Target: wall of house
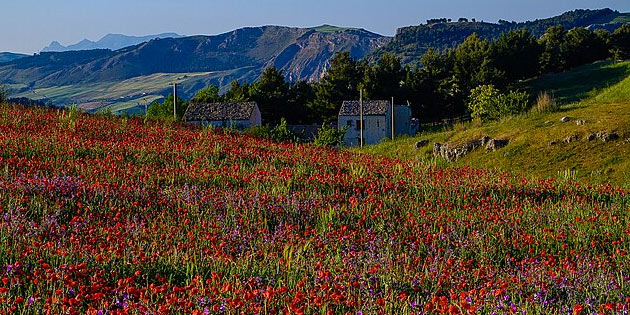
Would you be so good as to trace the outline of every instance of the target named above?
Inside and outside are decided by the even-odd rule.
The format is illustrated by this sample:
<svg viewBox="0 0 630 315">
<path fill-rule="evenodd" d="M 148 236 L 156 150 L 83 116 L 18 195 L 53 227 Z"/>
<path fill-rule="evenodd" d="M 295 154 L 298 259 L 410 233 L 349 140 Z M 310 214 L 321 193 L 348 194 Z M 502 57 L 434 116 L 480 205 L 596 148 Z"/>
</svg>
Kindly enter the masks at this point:
<svg viewBox="0 0 630 315">
<path fill-rule="evenodd" d="M 261 112 L 260 111 L 258 107 L 259 106 L 254 106 L 254 109 L 251 117 L 250 118 L 250 126 L 261 126 L 262 124 Z"/>
<path fill-rule="evenodd" d="M 395 110 L 395 122 L 394 120 L 395 128 L 395 136 L 407 135 L 411 135 L 411 119 L 412 114 L 411 110 L 408 106 L 402 105 L 395 105 L 394 112 Z"/>
<path fill-rule="evenodd" d="M 391 121 L 388 113 L 387 115 L 375 116 L 363 116 L 364 121 L 363 130 L 364 145 L 375 144 L 379 143 L 384 138 L 388 137 L 388 132 L 391 136 Z M 360 130 L 358 124 L 360 116 L 340 116 L 338 119 L 338 128 L 349 127 L 344 137 L 344 144 L 347 146 L 356 146 L 360 145 Z"/>
</svg>

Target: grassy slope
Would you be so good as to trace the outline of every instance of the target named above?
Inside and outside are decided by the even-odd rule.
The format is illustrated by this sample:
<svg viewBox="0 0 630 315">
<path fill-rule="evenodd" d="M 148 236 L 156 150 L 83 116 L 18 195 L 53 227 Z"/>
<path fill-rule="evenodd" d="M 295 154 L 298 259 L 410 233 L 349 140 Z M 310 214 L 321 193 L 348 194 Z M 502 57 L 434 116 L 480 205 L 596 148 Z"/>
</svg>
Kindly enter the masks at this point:
<svg viewBox="0 0 630 315">
<path fill-rule="evenodd" d="M 545 114 L 529 113 L 478 126 L 471 123 L 456 126 L 446 131 L 427 131 L 416 137 L 387 142 L 362 149 L 366 152 L 394 157 L 415 159 L 423 163 L 447 164 L 442 160 L 432 158 L 432 146 L 434 142 L 458 144 L 487 135 L 494 138 L 510 138 L 510 145 L 496 152 L 488 153 L 483 150 L 478 150 L 460 160 L 457 164 L 480 168 L 492 168 L 526 174 L 550 177 L 576 178 L 593 183 L 609 183 L 630 188 L 630 144 L 624 140 L 630 138 L 630 77 L 627 77 L 617 84 L 588 93 L 579 93 L 601 87 L 604 81 L 613 82 L 619 79 L 619 72 L 626 76 L 630 70 L 630 62 L 617 64 L 601 63 L 580 68 L 552 77 L 544 77 L 530 83 L 532 91 L 544 85 L 550 86 L 561 98 L 569 100 L 575 99 L 570 93 L 576 93 L 584 97 L 579 102 L 563 105 L 558 112 Z M 601 141 L 586 142 L 584 136 L 600 131 L 617 131 L 623 139 L 606 144 Z M 419 150 L 414 149 L 414 144 L 421 139 L 431 140 L 431 144 Z M 570 144 L 563 143 L 563 139 L 574 134 L 579 136 L 579 140 Z M 575 118 L 571 122 L 561 124 L 560 119 L 564 116 Z M 585 125 L 579 126 L 575 123 L 575 119 L 581 119 L 586 121 Z M 582 83 L 580 89 L 573 85 L 574 80 Z M 549 141 L 558 141 L 555 146 L 547 146 Z M 606 78 L 605 73 L 614 74 Z M 593 70 L 593 76 L 586 75 Z"/>
</svg>

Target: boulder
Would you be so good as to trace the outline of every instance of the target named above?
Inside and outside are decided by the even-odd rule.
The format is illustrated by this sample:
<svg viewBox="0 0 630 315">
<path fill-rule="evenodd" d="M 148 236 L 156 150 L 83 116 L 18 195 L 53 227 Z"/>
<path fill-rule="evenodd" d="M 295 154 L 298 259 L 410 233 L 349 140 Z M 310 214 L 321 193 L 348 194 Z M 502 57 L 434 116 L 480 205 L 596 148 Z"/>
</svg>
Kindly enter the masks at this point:
<svg viewBox="0 0 630 315">
<path fill-rule="evenodd" d="M 606 134 L 601 138 L 603 142 L 608 142 L 616 140 L 620 138 L 618 134 L 619 133 L 613 132 L 612 133 L 608 133 Z"/>
<path fill-rule="evenodd" d="M 564 139 L 565 144 L 566 143 L 570 143 L 575 141 L 578 140 L 578 135 L 572 135 Z"/>
<path fill-rule="evenodd" d="M 509 140 L 505 139 L 492 139 L 487 143 L 486 148 L 487 151 L 495 151 L 508 145 L 509 144 Z"/>
<path fill-rule="evenodd" d="M 596 134 L 590 134 L 588 135 L 587 135 L 585 139 L 587 140 L 585 141 L 592 141 L 596 139 L 597 138 Z"/>
<path fill-rule="evenodd" d="M 552 146 L 557 144 L 557 142 L 555 141 L 550 141 L 546 144 L 549 146 Z"/>
<path fill-rule="evenodd" d="M 583 120 L 577 120 L 576 123 L 578 126 L 584 125 L 586 122 Z"/>
<path fill-rule="evenodd" d="M 564 123 L 565 123 L 570 121 L 571 119 L 570 117 L 564 116 L 566 117 L 563 117 L 559 120 Z"/>
<path fill-rule="evenodd" d="M 488 136 L 485 136 L 480 139 L 481 143 L 481 146 L 486 146 L 491 140 L 492 139 Z"/>
<path fill-rule="evenodd" d="M 428 140 L 425 139 L 421 140 L 417 142 L 416 141 L 415 148 L 418 149 L 419 149 L 428 145 L 429 144 L 429 140 Z"/>
</svg>

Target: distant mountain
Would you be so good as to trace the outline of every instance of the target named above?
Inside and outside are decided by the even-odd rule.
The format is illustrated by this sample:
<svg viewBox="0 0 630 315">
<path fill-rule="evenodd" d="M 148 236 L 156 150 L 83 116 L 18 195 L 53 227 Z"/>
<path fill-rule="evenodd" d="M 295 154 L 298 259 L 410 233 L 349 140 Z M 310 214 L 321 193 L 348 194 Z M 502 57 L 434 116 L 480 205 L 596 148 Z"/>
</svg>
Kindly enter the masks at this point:
<svg viewBox="0 0 630 315">
<path fill-rule="evenodd" d="M 462 18 L 456 21 L 452 21 L 445 19 L 435 19 L 427 21 L 427 24 L 405 27 L 398 29 L 395 38 L 385 47 L 368 57 L 372 60 L 376 60 L 385 52 L 393 53 L 401 57 L 405 63 L 416 63 L 429 48 L 440 49 L 445 49 L 454 47 L 465 40 L 469 36 L 476 32 L 482 38 L 496 39 L 501 33 L 516 29 L 526 29 L 536 36 L 542 36 L 550 26 L 562 25 L 566 29 L 571 29 L 577 27 L 586 27 L 592 29 L 604 29 L 612 31 L 630 21 L 630 14 L 606 9 L 598 10 L 576 10 L 567 12 L 561 15 L 545 19 L 517 23 L 501 20 L 497 23 L 489 23 L 472 19 Z"/>
<path fill-rule="evenodd" d="M 338 52 L 349 51 L 354 58 L 361 58 L 375 50 L 386 45 L 391 39 L 362 29 L 340 28 L 325 26 L 314 28 L 296 28 L 273 26 L 264 26 L 239 29 L 231 32 L 215 36 L 197 36 L 177 38 L 154 39 L 144 43 L 115 51 L 107 50 L 72 51 L 64 52 L 45 52 L 0 66 L 0 82 L 25 84 L 30 88 L 125 80 L 130 78 L 158 73 L 176 73 L 213 72 L 240 69 L 238 77 L 217 78 L 213 84 L 226 85 L 233 79 L 252 81 L 258 77 L 265 67 L 274 66 L 283 70 L 289 80 L 318 80 L 323 74 L 328 65 L 328 59 Z"/>
<path fill-rule="evenodd" d="M 62 45 L 58 42 L 54 41 L 48 46 L 42 49 L 42 52 L 59 52 L 72 51 L 87 50 L 102 49 L 117 50 L 125 47 L 132 46 L 158 38 L 178 38 L 183 36 L 175 33 L 162 33 L 162 34 L 142 36 L 130 36 L 119 34 L 108 34 L 96 42 L 85 39 L 75 44 L 67 46 L 68 47 Z"/>
<path fill-rule="evenodd" d="M 29 55 L 15 53 L 5 52 L 0 52 L 0 63 L 10 62 L 24 57 L 26 57 Z"/>
</svg>

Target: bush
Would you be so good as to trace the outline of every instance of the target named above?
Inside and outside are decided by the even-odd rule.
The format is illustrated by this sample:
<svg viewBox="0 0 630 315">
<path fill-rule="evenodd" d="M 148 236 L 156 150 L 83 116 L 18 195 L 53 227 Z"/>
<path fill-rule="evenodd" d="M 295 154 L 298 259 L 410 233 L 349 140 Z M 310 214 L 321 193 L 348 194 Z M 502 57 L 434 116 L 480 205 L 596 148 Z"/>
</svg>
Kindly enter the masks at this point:
<svg viewBox="0 0 630 315">
<path fill-rule="evenodd" d="M 269 126 L 267 125 L 263 125 L 265 126 L 257 126 L 251 127 L 243 131 L 245 132 L 242 133 L 249 135 L 265 139 L 271 139 L 271 130 Z"/>
<path fill-rule="evenodd" d="M 506 94 L 502 93 L 492 85 L 484 85 L 476 87 L 472 91 L 469 99 L 468 108 L 473 118 L 479 118 L 483 120 L 495 120 L 505 116 L 521 113 L 527 109 L 529 96 L 527 92 L 521 92 L 511 91 Z"/>
<path fill-rule="evenodd" d="M 289 130 L 288 129 L 288 125 L 286 119 L 282 118 L 280 124 L 279 124 L 270 130 L 270 137 L 272 141 L 277 142 L 291 142 L 296 143 L 300 142 L 299 136 Z"/>
<path fill-rule="evenodd" d="M 324 123 L 321 128 L 318 132 L 314 140 L 313 144 L 320 146 L 335 147 L 340 146 L 343 142 L 344 137 L 346 132 L 348 128 L 347 126 L 342 127 L 340 130 L 336 128 L 328 126 Z"/>
</svg>

